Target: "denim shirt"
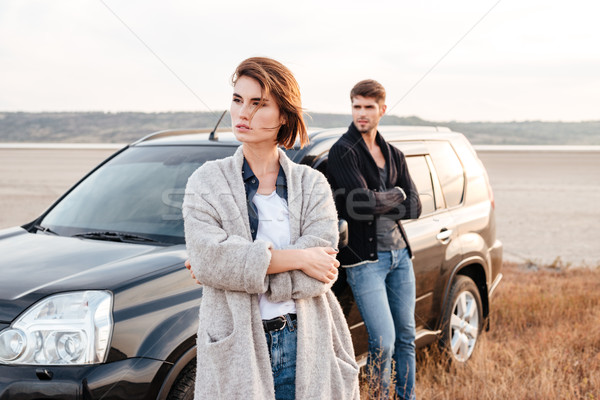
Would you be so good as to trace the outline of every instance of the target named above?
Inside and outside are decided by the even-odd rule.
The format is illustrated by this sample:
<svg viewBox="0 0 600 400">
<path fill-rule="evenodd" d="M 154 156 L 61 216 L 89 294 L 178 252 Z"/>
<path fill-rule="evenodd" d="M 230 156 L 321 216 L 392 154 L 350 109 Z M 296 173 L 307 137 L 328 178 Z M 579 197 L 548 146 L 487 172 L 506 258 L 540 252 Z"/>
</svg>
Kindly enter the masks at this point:
<svg viewBox="0 0 600 400">
<path fill-rule="evenodd" d="M 242 170 L 242 175 L 244 182 L 247 201 L 247 207 L 252 237 L 254 241 L 257 235 L 259 220 L 258 215 L 258 211 L 252 200 L 258 190 L 259 185 L 259 181 L 250 167 L 245 158 L 244 159 Z M 288 198 L 287 181 L 283 168 L 280 166 L 277 178 L 276 179 L 276 193 L 287 202 Z"/>
</svg>

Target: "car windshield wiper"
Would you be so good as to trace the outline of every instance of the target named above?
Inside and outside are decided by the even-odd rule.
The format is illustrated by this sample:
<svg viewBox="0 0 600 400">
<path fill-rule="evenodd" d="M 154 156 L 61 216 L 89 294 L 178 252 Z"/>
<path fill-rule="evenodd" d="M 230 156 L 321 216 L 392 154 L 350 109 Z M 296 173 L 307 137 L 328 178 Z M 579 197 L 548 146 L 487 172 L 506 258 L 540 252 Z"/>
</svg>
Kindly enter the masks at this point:
<svg viewBox="0 0 600 400">
<path fill-rule="evenodd" d="M 89 232 L 77 234 L 71 237 L 78 237 L 91 239 L 121 242 L 138 243 L 142 242 L 151 243 L 157 243 L 158 241 L 153 239 L 138 235 L 129 233 L 106 231 L 96 231 L 92 232 Z"/>
<path fill-rule="evenodd" d="M 35 224 L 37 225 L 33 225 L 33 229 L 34 228 L 38 231 L 55 235 L 60 235 L 56 232 L 55 232 L 49 228 L 41 225 Z"/>
</svg>

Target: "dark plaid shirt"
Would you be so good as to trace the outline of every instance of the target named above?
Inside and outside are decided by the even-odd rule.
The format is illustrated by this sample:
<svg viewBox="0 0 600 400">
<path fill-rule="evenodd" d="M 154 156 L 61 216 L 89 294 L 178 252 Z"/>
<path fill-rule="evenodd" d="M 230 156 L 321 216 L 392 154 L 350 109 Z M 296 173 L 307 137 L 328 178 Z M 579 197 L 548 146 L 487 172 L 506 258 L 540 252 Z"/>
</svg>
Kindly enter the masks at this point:
<svg viewBox="0 0 600 400">
<path fill-rule="evenodd" d="M 258 211 L 252 200 L 255 194 L 257 193 L 259 185 L 259 181 L 245 159 L 244 160 L 242 171 L 242 176 L 244 181 L 247 200 L 247 206 L 252 237 L 255 241 L 257 233 L 259 221 L 258 215 Z M 282 168 L 280 166 L 276 182 L 276 194 L 287 202 L 288 198 L 287 185 L 287 180 Z"/>
</svg>

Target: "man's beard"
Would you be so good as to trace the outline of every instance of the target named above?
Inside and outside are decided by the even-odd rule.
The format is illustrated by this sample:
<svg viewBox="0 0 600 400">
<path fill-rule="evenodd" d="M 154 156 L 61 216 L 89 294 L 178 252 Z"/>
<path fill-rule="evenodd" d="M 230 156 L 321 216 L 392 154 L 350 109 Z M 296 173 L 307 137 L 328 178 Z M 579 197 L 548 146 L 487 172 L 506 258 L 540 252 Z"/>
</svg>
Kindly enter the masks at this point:
<svg viewBox="0 0 600 400">
<path fill-rule="evenodd" d="M 373 128 L 371 124 L 369 123 L 365 125 L 361 129 L 360 124 L 356 123 L 354 124 L 357 130 L 362 134 L 369 133 L 372 129 Z"/>
<path fill-rule="evenodd" d="M 372 129 L 373 128 L 369 125 L 367 125 L 363 128 L 357 127 L 357 130 L 360 132 L 358 133 L 364 134 L 369 133 Z"/>
</svg>

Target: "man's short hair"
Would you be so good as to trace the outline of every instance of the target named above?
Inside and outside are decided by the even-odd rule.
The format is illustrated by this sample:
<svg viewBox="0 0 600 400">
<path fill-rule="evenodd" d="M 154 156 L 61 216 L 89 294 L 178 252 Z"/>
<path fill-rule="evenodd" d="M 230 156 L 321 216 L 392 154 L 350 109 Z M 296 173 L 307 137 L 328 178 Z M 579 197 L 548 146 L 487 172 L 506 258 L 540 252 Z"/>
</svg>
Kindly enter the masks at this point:
<svg viewBox="0 0 600 400">
<path fill-rule="evenodd" d="M 359 81 L 352 89 L 350 95 L 352 101 L 354 97 L 359 96 L 370 98 L 374 98 L 378 104 L 385 104 L 386 92 L 384 88 L 380 83 L 376 81 L 371 79 Z"/>
</svg>

